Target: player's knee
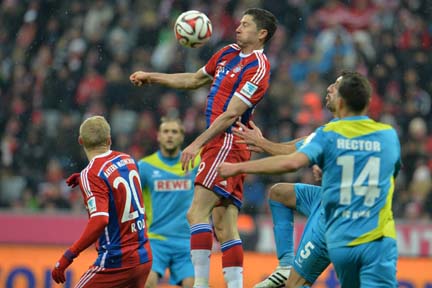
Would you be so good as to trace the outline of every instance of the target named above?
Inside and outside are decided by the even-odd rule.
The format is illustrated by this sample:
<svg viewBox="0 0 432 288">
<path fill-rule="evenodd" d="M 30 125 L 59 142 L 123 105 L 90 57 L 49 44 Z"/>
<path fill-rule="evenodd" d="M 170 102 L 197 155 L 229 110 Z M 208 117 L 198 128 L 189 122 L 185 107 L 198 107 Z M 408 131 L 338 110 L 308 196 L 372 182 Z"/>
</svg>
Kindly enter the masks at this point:
<svg viewBox="0 0 432 288">
<path fill-rule="evenodd" d="M 226 230 L 222 227 L 224 226 L 220 223 L 213 223 L 213 227 L 215 235 L 219 242 L 226 238 L 226 236 L 224 232 Z"/>
<path fill-rule="evenodd" d="M 272 186 L 269 191 L 269 199 L 275 201 L 285 204 L 287 206 L 295 206 L 295 199 L 294 184 L 288 183 L 277 183 Z"/>
</svg>

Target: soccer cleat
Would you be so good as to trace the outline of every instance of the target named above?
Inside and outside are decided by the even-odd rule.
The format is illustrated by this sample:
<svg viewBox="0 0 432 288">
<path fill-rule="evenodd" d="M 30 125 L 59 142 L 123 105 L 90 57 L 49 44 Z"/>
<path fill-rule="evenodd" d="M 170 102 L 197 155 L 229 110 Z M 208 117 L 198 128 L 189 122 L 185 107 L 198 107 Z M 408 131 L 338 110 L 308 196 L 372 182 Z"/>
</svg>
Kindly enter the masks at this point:
<svg viewBox="0 0 432 288">
<path fill-rule="evenodd" d="M 255 285 L 254 288 L 280 288 L 285 287 L 285 283 L 287 280 L 290 274 L 291 268 L 291 266 L 287 267 L 277 266 L 275 271 L 263 281 Z"/>
</svg>

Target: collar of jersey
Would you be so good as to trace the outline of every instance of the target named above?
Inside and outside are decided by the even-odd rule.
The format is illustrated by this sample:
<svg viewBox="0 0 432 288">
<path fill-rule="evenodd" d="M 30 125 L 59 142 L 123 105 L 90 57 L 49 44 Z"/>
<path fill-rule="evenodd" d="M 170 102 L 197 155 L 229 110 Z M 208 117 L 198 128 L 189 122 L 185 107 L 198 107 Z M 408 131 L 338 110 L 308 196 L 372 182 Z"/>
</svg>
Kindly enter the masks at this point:
<svg viewBox="0 0 432 288">
<path fill-rule="evenodd" d="M 174 165 L 180 161 L 181 153 L 180 151 L 177 156 L 172 158 L 166 157 L 162 154 L 160 150 L 157 151 L 159 157 L 165 164 L 170 166 Z"/>
<path fill-rule="evenodd" d="M 350 116 L 342 118 L 338 118 L 337 120 L 343 120 L 341 121 L 349 120 L 347 121 L 354 120 L 366 120 L 371 119 L 368 116 L 364 115 L 358 115 L 354 116 Z"/>
<path fill-rule="evenodd" d="M 245 58 L 256 52 L 262 52 L 265 50 L 261 49 L 255 49 L 257 50 L 252 50 L 254 51 L 248 54 L 244 54 L 243 52 L 240 52 L 240 57 Z"/>
</svg>

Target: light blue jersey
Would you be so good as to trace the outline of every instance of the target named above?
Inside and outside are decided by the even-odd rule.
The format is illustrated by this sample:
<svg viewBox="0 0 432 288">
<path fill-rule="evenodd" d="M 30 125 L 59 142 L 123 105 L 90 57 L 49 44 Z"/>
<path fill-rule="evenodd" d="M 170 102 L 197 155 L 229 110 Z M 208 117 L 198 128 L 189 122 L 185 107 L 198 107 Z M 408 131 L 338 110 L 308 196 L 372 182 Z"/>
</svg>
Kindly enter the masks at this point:
<svg viewBox="0 0 432 288">
<path fill-rule="evenodd" d="M 199 163 L 199 157 L 197 157 L 194 169 L 185 174 L 181 167 L 180 154 L 175 158 L 167 158 L 162 155 L 160 151 L 140 160 L 138 164 L 144 196 L 144 200 L 147 217 L 147 221 L 149 228 L 149 238 L 164 240 L 174 239 L 176 241 L 184 239 L 189 242 L 190 236 L 190 229 L 186 218 L 186 214 L 192 201 L 194 188 L 194 181 Z"/>
<path fill-rule="evenodd" d="M 334 247 L 355 246 L 363 243 L 367 243 L 383 237 L 396 238 L 395 225 L 391 209 L 394 186 L 394 176 L 398 171 L 400 163 L 400 145 L 396 132 L 391 126 L 374 121 L 366 116 L 354 116 L 333 121 L 324 126 L 317 129 L 314 134 L 307 138 L 299 151 L 306 154 L 312 164 L 317 164 L 323 168 L 322 187 L 323 191 L 322 204 L 325 212 L 327 248 Z"/>
<path fill-rule="evenodd" d="M 138 164 L 144 196 L 144 201 L 149 229 L 148 234 L 153 256 L 152 270 L 162 277 L 166 269 L 170 270 L 169 283 L 173 285 L 181 285 L 183 280 L 190 277 L 194 277 L 194 270 L 190 255 L 190 230 L 186 215 L 193 199 L 194 181 L 199 163 L 199 156 L 195 161 L 195 169 L 189 171 L 187 174 L 182 170 L 180 161 L 181 153 L 175 158 L 167 158 L 162 155 L 160 151 L 140 160 Z"/>
</svg>

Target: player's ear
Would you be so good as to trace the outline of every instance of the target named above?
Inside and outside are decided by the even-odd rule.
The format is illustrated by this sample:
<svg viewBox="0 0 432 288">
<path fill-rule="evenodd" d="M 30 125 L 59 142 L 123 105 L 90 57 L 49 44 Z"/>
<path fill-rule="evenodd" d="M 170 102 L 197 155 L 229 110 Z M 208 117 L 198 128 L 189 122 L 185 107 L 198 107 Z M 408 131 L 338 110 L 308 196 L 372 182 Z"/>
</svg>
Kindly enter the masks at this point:
<svg viewBox="0 0 432 288">
<path fill-rule="evenodd" d="M 108 138 L 106 143 L 108 147 L 110 147 L 112 143 L 111 137 Z"/>
<path fill-rule="evenodd" d="M 268 30 L 264 29 L 262 29 L 258 32 L 258 36 L 261 41 L 262 39 L 262 42 L 265 42 L 265 38 L 266 38 L 268 34 Z"/>
<path fill-rule="evenodd" d="M 83 141 L 81 136 L 79 136 L 78 139 L 78 143 L 81 145 L 83 145 Z"/>
</svg>

